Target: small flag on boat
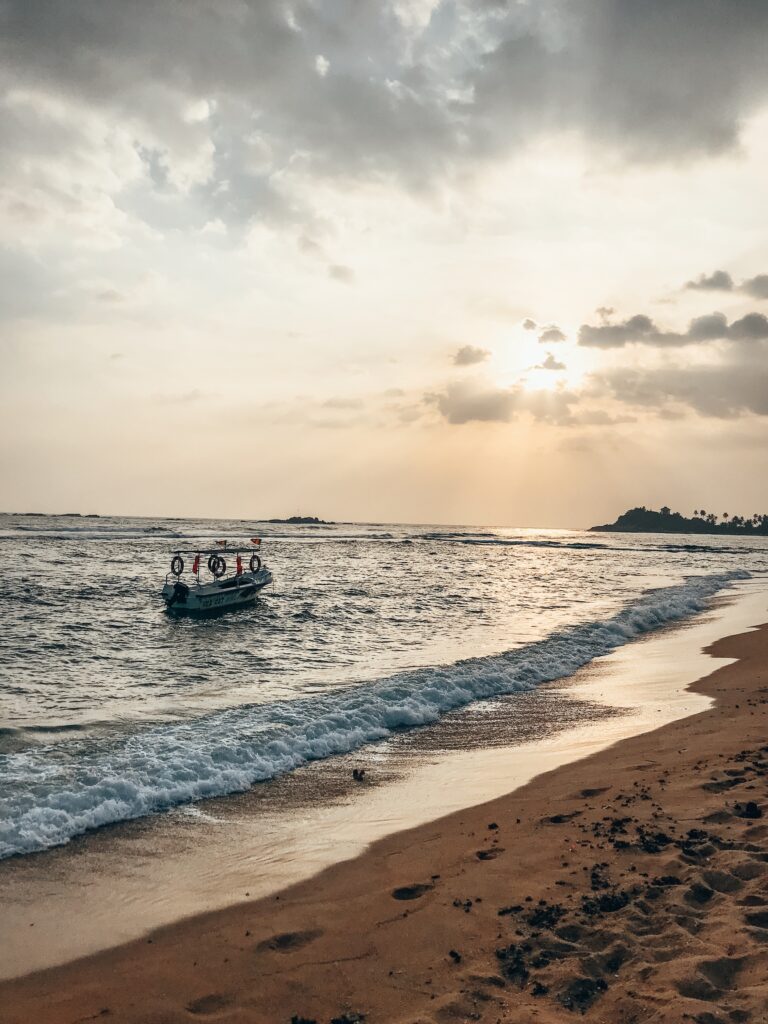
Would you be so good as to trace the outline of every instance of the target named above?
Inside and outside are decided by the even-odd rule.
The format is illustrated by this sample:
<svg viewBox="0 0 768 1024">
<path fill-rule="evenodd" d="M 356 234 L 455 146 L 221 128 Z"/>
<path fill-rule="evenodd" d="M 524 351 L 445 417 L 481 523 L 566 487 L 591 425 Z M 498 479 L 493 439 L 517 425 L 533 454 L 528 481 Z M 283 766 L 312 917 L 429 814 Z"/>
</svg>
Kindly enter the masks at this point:
<svg viewBox="0 0 768 1024">
<path fill-rule="evenodd" d="M 261 538 L 255 537 L 256 538 L 251 538 L 251 543 L 257 546 L 261 545 Z"/>
<path fill-rule="evenodd" d="M 198 553 L 195 557 L 193 564 L 192 569 L 193 574 L 197 574 L 199 569 L 199 565 L 200 557 Z"/>
<path fill-rule="evenodd" d="M 236 558 L 236 575 L 239 576 L 243 573 L 242 565 L 242 559 L 239 553 Z"/>
<path fill-rule="evenodd" d="M 226 547 L 227 541 L 225 540 L 218 540 L 216 541 L 217 545 L 218 545 L 222 547 Z"/>
</svg>

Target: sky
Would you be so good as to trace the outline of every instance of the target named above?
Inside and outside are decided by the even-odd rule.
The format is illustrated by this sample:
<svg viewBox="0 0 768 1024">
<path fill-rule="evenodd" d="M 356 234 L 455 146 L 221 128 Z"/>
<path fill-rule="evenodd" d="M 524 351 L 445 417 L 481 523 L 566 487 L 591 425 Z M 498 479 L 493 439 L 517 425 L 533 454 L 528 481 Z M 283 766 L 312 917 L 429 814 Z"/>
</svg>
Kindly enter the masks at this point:
<svg viewBox="0 0 768 1024">
<path fill-rule="evenodd" d="M 135 0 L 0 0 L 0 510 L 255 518 L 303 513 L 330 519 L 579 528 L 608 521 L 632 505 L 750 514 L 768 511 L 768 7 L 762 0 Z"/>
</svg>

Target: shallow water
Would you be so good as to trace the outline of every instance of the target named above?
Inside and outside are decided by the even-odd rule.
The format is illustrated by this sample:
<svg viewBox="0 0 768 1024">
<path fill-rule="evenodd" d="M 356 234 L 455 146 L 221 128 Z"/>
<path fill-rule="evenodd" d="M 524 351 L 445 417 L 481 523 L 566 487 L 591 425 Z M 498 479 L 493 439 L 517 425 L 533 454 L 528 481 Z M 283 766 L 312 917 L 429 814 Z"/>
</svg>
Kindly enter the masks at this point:
<svg viewBox="0 0 768 1024">
<path fill-rule="evenodd" d="M 3 628 L 0 667 L 0 857 L 42 849 L 93 827 L 245 788 L 314 760 L 346 752 L 407 727 L 430 725 L 447 711 L 558 678 L 643 633 L 700 610 L 738 576 L 768 571 L 768 543 L 766 539 L 634 536 L 561 532 L 346 525 L 315 528 L 205 521 L 2 516 L 0 542 L 6 568 L 0 593 Z M 176 620 L 166 615 L 159 593 L 172 551 L 223 538 L 241 541 L 257 533 L 265 539 L 262 551 L 277 580 L 254 608 L 207 621 Z"/>
<path fill-rule="evenodd" d="M 529 691 L 475 703 L 445 716 L 434 727 L 397 733 L 374 746 L 311 764 L 238 795 L 178 807 L 170 812 L 89 833 L 70 843 L 36 856 L 6 858 L 0 865 L 0 949 L 0 977 L 11 977 L 71 960 L 136 938 L 182 918 L 275 893 L 332 865 L 362 853 L 372 841 L 509 793 L 541 773 L 583 758 L 619 741 L 709 708 L 711 699 L 686 687 L 728 661 L 701 650 L 719 637 L 741 633 L 766 619 L 768 578 L 758 577 L 737 582 L 704 613 L 652 632 L 590 663 L 570 678 Z M 352 767 L 367 768 L 363 786 L 352 780 Z"/>
</svg>

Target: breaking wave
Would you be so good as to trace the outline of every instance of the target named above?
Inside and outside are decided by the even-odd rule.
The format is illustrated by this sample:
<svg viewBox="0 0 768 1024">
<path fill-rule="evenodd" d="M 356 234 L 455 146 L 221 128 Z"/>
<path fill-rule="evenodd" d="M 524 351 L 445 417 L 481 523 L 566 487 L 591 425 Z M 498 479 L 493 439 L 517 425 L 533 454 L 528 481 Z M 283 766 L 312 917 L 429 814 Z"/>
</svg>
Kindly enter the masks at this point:
<svg viewBox="0 0 768 1024">
<path fill-rule="evenodd" d="M 34 749 L 0 756 L 0 774 L 6 795 L 0 800 L 0 858 L 42 850 L 65 842 L 89 829 L 166 810 L 178 805 L 245 790 L 255 783 L 282 775 L 308 762 L 344 753 L 390 736 L 394 731 L 432 724 L 444 714 L 477 701 L 531 689 L 545 682 L 568 676 L 588 662 L 664 624 L 700 612 L 712 596 L 735 580 L 749 577 L 746 571 L 688 578 L 684 584 L 649 591 L 609 618 L 566 628 L 543 639 L 501 654 L 411 671 L 325 695 L 225 710 L 190 722 L 159 725 L 133 732 L 97 749 L 82 740 L 64 741 L 55 751 Z"/>
</svg>

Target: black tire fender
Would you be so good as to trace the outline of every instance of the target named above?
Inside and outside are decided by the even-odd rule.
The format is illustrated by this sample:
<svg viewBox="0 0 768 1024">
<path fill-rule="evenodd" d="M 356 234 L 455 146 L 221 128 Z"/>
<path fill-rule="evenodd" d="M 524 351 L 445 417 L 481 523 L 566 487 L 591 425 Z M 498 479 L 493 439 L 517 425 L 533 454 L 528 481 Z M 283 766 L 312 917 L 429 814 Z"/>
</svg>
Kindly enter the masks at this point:
<svg viewBox="0 0 768 1024">
<path fill-rule="evenodd" d="M 250 556 L 249 566 L 251 572 L 256 573 L 260 570 L 262 563 L 260 558 L 258 554 L 254 553 Z"/>
<path fill-rule="evenodd" d="M 181 576 L 184 570 L 184 559 L 179 555 L 175 555 L 172 560 L 171 565 L 171 572 L 174 576 L 179 577 Z"/>
</svg>

